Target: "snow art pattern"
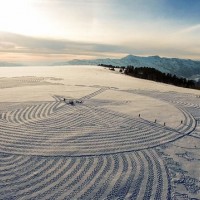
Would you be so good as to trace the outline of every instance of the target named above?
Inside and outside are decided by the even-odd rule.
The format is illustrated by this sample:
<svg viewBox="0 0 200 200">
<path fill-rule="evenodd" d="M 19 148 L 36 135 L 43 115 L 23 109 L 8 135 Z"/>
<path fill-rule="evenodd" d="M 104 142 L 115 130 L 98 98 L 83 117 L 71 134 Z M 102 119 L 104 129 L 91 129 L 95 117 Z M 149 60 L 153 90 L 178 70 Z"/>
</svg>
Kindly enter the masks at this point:
<svg viewBox="0 0 200 200">
<path fill-rule="evenodd" d="M 106 199 L 190 199 L 194 194 L 197 200 L 200 189 L 199 180 L 192 177 L 175 161 L 165 151 L 171 145 L 178 145 L 175 143 L 185 137 L 195 137 L 196 140 L 200 140 L 200 108 L 199 99 L 187 95 L 183 95 L 173 92 L 163 93 L 156 91 L 129 90 L 124 92 L 148 96 L 165 101 L 172 104 L 182 112 L 185 118 L 182 124 L 175 129 L 139 118 L 134 118 L 121 113 L 112 111 L 99 105 L 109 103 L 116 104 L 113 102 L 90 99 L 93 97 L 108 90 L 114 90 L 114 88 L 100 87 L 94 92 L 76 100 L 71 100 L 66 97 L 55 95 L 52 101 L 18 103 L 1 103 L 0 110 L 0 199 Z M 186 160 L 188 162 L 200 162 L 200 157 L 183 148 L 183 152 L 177 153 L 177 158 Z M 184 194 L 177 192 L 176 185 L 183 184 L 188 193 Z"/>
</svg>

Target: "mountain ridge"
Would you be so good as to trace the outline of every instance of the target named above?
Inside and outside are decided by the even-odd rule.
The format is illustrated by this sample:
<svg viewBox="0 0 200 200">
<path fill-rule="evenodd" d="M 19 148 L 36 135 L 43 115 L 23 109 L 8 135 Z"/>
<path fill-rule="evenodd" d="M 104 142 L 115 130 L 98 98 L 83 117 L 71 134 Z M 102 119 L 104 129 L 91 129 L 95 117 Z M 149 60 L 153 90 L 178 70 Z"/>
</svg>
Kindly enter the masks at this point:
<svg viewBox="0 0 200 200">
<path fill-rule="evenodd" d="M 19 66 L 25 66 L 22 64 L 18 63 L 4 62 L 0 62 L 0 67 L 6 67 Z"/>
<path fill-rule="evenodd" d="M 161 72 L 174 74 L 180 77 L 183 77 L 188 78 L 192 76 L 199 75 L 200 73 L 200 61 L 197 61 L 189 59 L 169 58 L 163 57 L 157 56 L 159 55 L 145 57 L 130 55 L 128 55 L 124 57 L 119 59 L 115 59 L 107 58 L 103 59 L 85 60 L 77 59 L 65 62 L 55 63 L 52 65 L 97 65 L 102 64 L 118 66 L 126 66 L 131 65 L 135 67 L 151 67 L 161 71 Z"/>
</svg>

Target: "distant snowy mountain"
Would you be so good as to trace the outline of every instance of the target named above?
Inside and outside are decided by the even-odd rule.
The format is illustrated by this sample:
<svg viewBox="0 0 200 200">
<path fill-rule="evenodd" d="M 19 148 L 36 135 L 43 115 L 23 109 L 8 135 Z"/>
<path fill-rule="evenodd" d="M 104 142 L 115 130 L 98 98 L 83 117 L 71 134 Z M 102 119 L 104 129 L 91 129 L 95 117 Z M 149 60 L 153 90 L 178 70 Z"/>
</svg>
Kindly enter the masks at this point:
<svg viewBox="0 0 200 200">
<path fill-rule="evenodd" d="M 0 62 L 0 67 L 4 67 L 17 66 L 24 66 L 22 64 L 16 63 L 2 62 Z"/>
<path fill-rule="evenodd" d="M 200 61 L 189 60 L 185 59 L 171 58 L 162 58 L 158 56 L 141 57 L 137 56 L 129 55 L 125 57 L 120 59 L 112 59 L 108 58 L 104 59 L 88 60 L 74 60 L 66 62 L 60 63 L 56 63 L 53 65 L 95 65 L 102 64 L 118 66 L 124 66 L 131 65 L 135 67 L 143 67 L 143 66 L 147 67 L 151 67 L 163 72 L 168 73 L 174 74 L 178 76 L 182 76 L 188 78 L 195 75 L 200 74 Z"/>
</svg>

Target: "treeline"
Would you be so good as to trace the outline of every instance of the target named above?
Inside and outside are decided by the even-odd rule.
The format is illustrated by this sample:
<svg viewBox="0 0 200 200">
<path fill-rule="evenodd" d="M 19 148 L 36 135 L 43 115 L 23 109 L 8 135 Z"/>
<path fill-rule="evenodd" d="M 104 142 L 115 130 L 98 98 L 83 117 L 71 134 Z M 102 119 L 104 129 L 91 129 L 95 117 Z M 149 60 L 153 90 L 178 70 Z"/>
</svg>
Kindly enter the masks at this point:
<svg viewBox="0 0 200 200">
<path fill-rule="evenodd" d="M 126 67 L 124 66 L 116 66 L 103 64 L 98 64 L 98 66 L 100 66 L 108 68 L 111 70 L 114 70 L 115 68 L 119 68 L 124 70 Z"/>
<path fill-rule="evenodd" d="M 144 67 L 135 68 L 134 66 L 121 67 L 109 65 L 102 65 L 102 64 L 98 66 L 102 66 L 107 67 L 111 70 L 115 70 L 115 68 L 120 68 L 120 72 L 123 72 L 124 74 L 139 78 L 144 79 L 160 82 L 168 84 L 173 84 L 173 85 L 182 87 L 196 89 L 200 89 L 199 81 L 198 83 L 192 80 L 188 80 L 185 78 L 181 78 L 176 76 L 169 73 L 164 73 L 159 71 L 154 68 Z"/>
<path fill-rule="evenodd" d="M 177 86 L 189 88 L 195 88 L 195 81 L 191 80 L 187 80 L 186 78 L 180 78 L 175 75 L 172 75 L 168 73 L 163 73 L 158 70 L 154 69 L 156 68 L 150 68 L 146 67 L 134 68 L 133 66 L 129 66 L 125 69 L 124 73 L 128 75 L 134 76 L 135 77 L 149 80 L 166 83 L 168 84 L 172 84 Z"/>
</svg>

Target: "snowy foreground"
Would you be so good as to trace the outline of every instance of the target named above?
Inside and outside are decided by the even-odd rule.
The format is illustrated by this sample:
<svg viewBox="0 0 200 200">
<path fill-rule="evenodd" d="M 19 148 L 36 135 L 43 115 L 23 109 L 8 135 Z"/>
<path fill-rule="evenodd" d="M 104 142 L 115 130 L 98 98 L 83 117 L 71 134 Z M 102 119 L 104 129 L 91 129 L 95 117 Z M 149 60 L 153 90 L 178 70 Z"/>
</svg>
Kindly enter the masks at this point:
<svg viewBox="0 0 200 200">
<path fill-rule="evenodd" d="M 200 91 L 181 88 L 131 77 L 104 68 L 87 66 L 68 66 L 66 67 L 28 67 L 0 68 L 0 199 L 145 199 L 200 199 Z"/>
</svg>

